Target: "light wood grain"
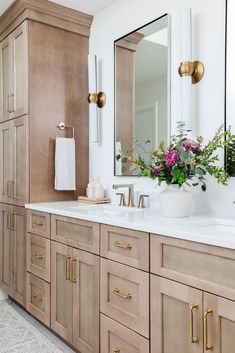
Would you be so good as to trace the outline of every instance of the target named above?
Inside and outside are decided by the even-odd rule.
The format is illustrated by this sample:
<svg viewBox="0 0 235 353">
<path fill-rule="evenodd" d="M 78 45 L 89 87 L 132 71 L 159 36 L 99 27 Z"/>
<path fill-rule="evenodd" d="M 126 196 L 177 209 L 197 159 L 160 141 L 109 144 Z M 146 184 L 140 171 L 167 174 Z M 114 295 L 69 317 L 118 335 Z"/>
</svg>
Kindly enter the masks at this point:
<svg viewBox="0 0 235 353">
<path fill-rule="evenodd" d="M 148 338 L 149 338 L 149 275 L 146 273 L 136 269 L 107 260 L 101 259 L 101 282 L 100 286 L 101 312 L 113 318 L 119 322 Z M 121 294 L 126 295 L 130 294 L 132 298 L 126 299 L 115 294 L 116 287 L 120 290 Z"/>
<path fill-rule="evenodd" d="M 51 223 L 51 215 L 48 213 L 41 212 L 32 210 L 27 210 L 27 232 L 39 235 L 43 237 L 50 238 L 51 231 L 50 227 Z"/>
<path fill-rule="evenodd" d="M 84 250 L 99 254 L 99 224 L 92 222 L 77 219 L 73 218 L 55 215 L 51 215 L 51 238 L 56 241 L 78 248 Z"/>
<path fill-rule="evenodd" d="M 31 274 L 27 272 L 27 287 L 26 304 L 26 308 L 28 312 L 34 316 L 40 321 L 46 325 L 50 327 L 50 285 L 46 282 Z"/>
<path fill-rule="evenodd" d="M 184 285 L 153 275 L 151 275 L 151 352 L 166 353 L 180 353 L 184 352 L 193 353 L 201 353 L 203 348 L 202 316 L 203 308 L 202 292 Z M 199 343 L 192 343 L 190 339 L 190 328 L 189 324 L 190 320 L 190 306 L 197 303 L 198 309 L 194 311 L 193 324 L 194 322 L 194 336 L 199 337 Z"/>
<path fill-rule="evenodd" d="M 170 279 L 219 295 L 223 296 L 229 299 L 235 300 L 235 286 L 234 282 L 235 260 L 235 254 L 234 250 L 217 247 L 168 237 L 163 237 L 155 235 L 151 235 L 151 272 Z"/>
<path fill-rule="evenodd" d="M 89 36 L 91 24 L 92 24 L 93 16 L 60 5 L 46 0 L 16 0 L 4 13 L 0 18 L 0 40 L 5 37 L 18 25 L 28 18 L 39 22 L 48 24 L 56 27 L 61 28 L 78 33 L 84 36 Z"/>
<path fill-rule="evenodd" d="M 114 353 L 115 349 L 120 348 L 120 353 L 128 352 L 129 353 L 149 353 L 149 341 L 141 336 L 122 325 L 115 321 L 102 314 L 101 315 L 101 353 Z"/>
<path fill-rule="evenodd" d="M 35 275 L 48 282 L 50 282 L 50 262 L 51 264 L 50 257 L 50 240 L 39 236 L 28 233 L 27 236 L 27 271 L 30 272 Z"/>
<path fill-rule="evenodd" d="M 81 353 L 99 353 L 99 257 L 80 250 L 73 249 L 73 265 L 74 271 L 73 275 L 77 282 L 73 284 L 73 344 Z"/>
<path fill-rule="evenodd" d="M 112 260 L 123 263 L 130 266 L 148 271 L 149 269 L 149 234 L 128 229 L 118 227 L 114 227 L 107 225 L 101 225 L 101 237 L 100 235 L 101 243 L 101 256 L 106 257 Z M 117 241 L 123 247 L 117 247 Z M 125 247 L 129 245 L 129 247 Z"/>
<path fill-rule="evenodd" d="M 9 36 L 0 42 L 0 122 L 5 121 L 11 118 L 12 114 L 9 110 L 9 95 L 12 91 L 12 50 L 11 39 Z"/>
</svg>

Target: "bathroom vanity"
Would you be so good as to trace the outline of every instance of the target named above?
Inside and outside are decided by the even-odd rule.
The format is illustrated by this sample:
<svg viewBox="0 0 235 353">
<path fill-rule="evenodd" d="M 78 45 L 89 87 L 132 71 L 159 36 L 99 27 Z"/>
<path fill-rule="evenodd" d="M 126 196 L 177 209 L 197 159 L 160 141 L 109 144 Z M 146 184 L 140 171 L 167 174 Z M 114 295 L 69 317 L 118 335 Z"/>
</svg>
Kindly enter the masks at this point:
<svg viewBox="0 0 235 353">
<path fill-rule="evenodd" d="M 62 202 L 61 203 L 27 204 L 27 292 L 26 309 L 32 314 L 70 343 L 82 353 L 92 352 L 112 353 L 133 352 L 137 353 L 182 352 L 201 352 L 211 350 L 215 352 L 225 352 L 235 344 L 235 285 L 234 281 L 235 261 L 234 221 L 202 217 L 193 217 L 182 220 L 166 220 L 148 210 L 143 211 L 119 207 L 82 205 L 76 202 Z"/>
</svg>

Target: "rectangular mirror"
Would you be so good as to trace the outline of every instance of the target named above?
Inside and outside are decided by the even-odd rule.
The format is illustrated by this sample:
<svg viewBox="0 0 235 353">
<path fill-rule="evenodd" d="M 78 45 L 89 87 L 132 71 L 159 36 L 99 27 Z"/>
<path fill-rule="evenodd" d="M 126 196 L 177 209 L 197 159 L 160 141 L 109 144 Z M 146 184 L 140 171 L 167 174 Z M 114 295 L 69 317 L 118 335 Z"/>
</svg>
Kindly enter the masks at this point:
<svg viewBox="0 0 235 353">
<path fill-rule="evenodd" d="M 160 18 L 115 41 L 115 152 L 115 175 L 119 176 L 123 175 L 127 176 L 138 175 L 139 171 L 129 163 L 124 163 L 116 160 L 116 155 L 122 152 L 132 152 L 140 154 L 144 158 L 146 158 L 146 150 L 150 151 L 157 148 L 159 144 L 162 140 L 167 142 L 170 134 L 170 92 L 169 54 L 170 50 L 169 35 L 170 31 L 169 26 L 169 15 L 165 15 Z"/>
<path fill-rule="evenodd" d="M 225 128 L 228 129 L 231 125 L 231 130 L 234 135 L 235 133 L 235 64 L 235 44 L 234 40 L 235 32 L 235 24 L 234 20 L 235 14 L 235 4 L 234 0 L 227 0 L 227 31 L 226 36 L 227 40 L 226 47 L 226 79 L 225 110 Z M 235 177 L 235 140 L 233 145 L 229 148 L 227 148 L 225 160 L 226 165 L 229 175 Z"/>
</svg>

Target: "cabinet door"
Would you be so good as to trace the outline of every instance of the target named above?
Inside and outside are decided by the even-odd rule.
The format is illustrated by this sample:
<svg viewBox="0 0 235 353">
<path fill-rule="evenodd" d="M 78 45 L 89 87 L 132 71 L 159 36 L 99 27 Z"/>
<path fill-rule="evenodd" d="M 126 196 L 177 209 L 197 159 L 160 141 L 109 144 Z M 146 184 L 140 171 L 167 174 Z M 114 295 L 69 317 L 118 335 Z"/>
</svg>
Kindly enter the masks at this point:
<svg viewBox="0 0 235 353">
<path fill-rule="evenodd" d="M 13 240 L 14 242 L 13 247 L 14 251 L 13 262 L 13 267 L 14 271 L 13 278 L 13 284 L 12 288 L 13 292 L 13 298 L 19 303 L 25 307 L 25 301 L 26 279 L 26 212 L 24 208 L 17 207 L 13 207 L 12 220 L 12 224 Z"/>
<path fill-rule="evenodd" d="M 11 35 L 13 52 L 13 90 L 11 94 L 12 113 L 14 118 L 28 113 L 28 22 L 27 20 L 20 24 Z"/>
<path fill-rule="evenodd" d="M 2 204 L 0 204 L 0 277 L 2 284 L 3 289 L 7 292 L 8 295 L 12 296 L 13 271 L 13 237 L 12 232 L 10 228 L 10 222 L 11 206 Z"/>
<path fill-rule="evenodd" d="M 13 136 L 12 121 L 8 121 L 0 125 L 0 202 L 12 204 L 13 200 L 11 193 L 11 190 L 13 178 Z"/>
<path fill-rule="evenodd" d="M 192 288 L 157 276 L 151 275 L 151 344 L 151 353 L 201 353 L 203 349 L 203 341 L 201 320 L 202 316 L 202 292 Z"/>
<path fill-rule="evenodd" d="M 72 266 L 73 297 L 73 345 L 80 351 L 84 353 L 99 353 L 99 257 L 86 252 L 74 249 L 73 251 Z"/>
<path fill-rule="evenodd" d="M 235 302 L 213 295 L 204 292 L 204 352 L 212 351 L 215 353 L 234 353 L 235 341 Z"/>
<path fill-rule="evenodd" d="M 11 191 L 14 205 L 22 206 L 30 200 L 28 196 L 29 192 L 29 173 L 28 138 L 28 131 L 29 117 L 25 116 L 12 120 L 12 136 L 13 134 L 12 142 L 14 151 L 13 156 L 13 177 L 11 187 Z"/>
<path fill-rule="evenodd" d="M 72 297 L 72 288 L 73 284 L 71 280 L 71 270 L 72 248 L 55 242 L 51 242 L 51 328 L 61 336 L 65 339 L 72 343 L 72 314 L 73 310 Z"/>
<path fill-rule="evenodd" d="M 13 87 L 12 86 L 12 52 L 11 39 L 11 35 L 7 36 L 0 44 L 0 122 L 10 119 L 12 116 L 12 97 L 11 95 Z"/>
</svg>

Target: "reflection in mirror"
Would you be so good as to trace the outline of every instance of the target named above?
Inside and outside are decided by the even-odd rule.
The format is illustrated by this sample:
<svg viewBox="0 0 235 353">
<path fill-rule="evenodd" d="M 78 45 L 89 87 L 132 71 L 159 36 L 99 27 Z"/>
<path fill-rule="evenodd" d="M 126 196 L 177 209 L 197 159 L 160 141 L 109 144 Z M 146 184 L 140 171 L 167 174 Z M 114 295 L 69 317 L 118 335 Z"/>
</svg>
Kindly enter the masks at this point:
<svg viewBox="0 0 235 353">
<path fill-rule="evenodd" d="M 234 40 L 235 30 L 235 24 L 234 20 L 235 14 L 235 4 L 234 0 L 227 0 L 227 42 L 226 65 L 226 116 L 225 125 L 226 131 L 231 125 L 231 130 L 234 135 L 235 133 L 235 64 L 234 66 L 235 60 L 235 44 Z M 234 144 L 227 148 L 226 155 L 226 164 L 227 170 L 230 176 L 235 176 L 235 140 Z"/>
<path fill-rule="evenodd" d="M 169 16 L 165 15 L 160 18 L 115 42 L 115 156 L 121 152 L 132 152 L 137 153 L 146 158 L 146 150 L 150 151 L 157 148 L 161 140 L 167 142 L 170 134 L 169 118 L 169 99 L 168 95 L 169 87 L 168 83 L 169 81 Z M 115 175 L 138 175 L 139 171 L 130 164 L 119 161 L 115 159 Z"/>
</svg>

